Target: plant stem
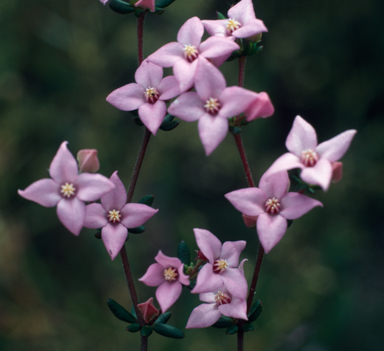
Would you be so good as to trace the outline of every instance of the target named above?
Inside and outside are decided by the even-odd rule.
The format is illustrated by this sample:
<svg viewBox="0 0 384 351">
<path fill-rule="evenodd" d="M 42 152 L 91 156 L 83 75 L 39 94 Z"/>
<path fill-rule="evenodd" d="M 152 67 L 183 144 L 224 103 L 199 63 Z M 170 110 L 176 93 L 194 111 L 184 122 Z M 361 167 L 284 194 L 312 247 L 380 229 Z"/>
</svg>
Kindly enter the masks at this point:
<svg viewBox="0 0 384 351">
<path fill-rule="evenodd" d="M 246 177 L 249 187 L 255 187 L 255 185 L 247 158 L 244 147 L 242 139 L 241 134 L 234 134 L 234 138 L 238 149 L 245 173 Z"/>
<path fill-rule="evenodd" d="M 141 344 L 140 351 L 147 351 L 148 347 L 148 337 L 146 337 L 142 335 L 141 336 Z"/>
<path fill-rule="evenodd" d="M 264 253 L 264 249 L 260 243 L 259 246 L 257 258 L 254 272 L 249 292 L 247 302 L 247 312 L 249 312 L 251 307 L 253 298 L 255 293 L 257 283 L 261 267 L 263 257 Z"/>
<path fill-rule="evenodd" d="M 143 61 L 143 38 L 144 20 L 146 12 L 139 14 L 137 25 L 137 31 L 138 51 L 138 59 L 139 67 Z"/>
<path fill-rule="evenodd" d="M 242 351 L 243 349 L 244 333 L 242 326 L 239 325 L 239 328 L 237 334 L 237 349 L 238 351 Z"/>
<path fill-rule="evenodd" d="M 246 56 L 241 56 L 239 59 L 239 73 L 238 86 L 243 87 L 244 85 L 245 68 L 246 60 Z"/>
</svg>

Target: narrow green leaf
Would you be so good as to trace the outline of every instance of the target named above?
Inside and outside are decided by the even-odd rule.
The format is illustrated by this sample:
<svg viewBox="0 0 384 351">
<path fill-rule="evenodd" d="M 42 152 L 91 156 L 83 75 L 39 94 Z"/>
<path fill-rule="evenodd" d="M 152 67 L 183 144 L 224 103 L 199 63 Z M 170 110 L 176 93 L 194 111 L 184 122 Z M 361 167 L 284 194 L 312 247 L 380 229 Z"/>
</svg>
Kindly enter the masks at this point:
<svg viewBox="0 0 384 351">
<path fill-rule="evenodd" d="M 226 334 L 227 334 L 231 335 L 236 333 L 238 330 L 238 326 L 236 325 L 232 325 L 226 330 Z"/>
<path fill-rule="evenodd" d="M 145 227 L 143 225 L 138 227 L 132 228 L 128 228 L 128 232 L 134 234 L 140 234 L 144 232 L 145 231 Z"/>
<path fill-rule="evenodd" d="M 107 301 L 108 306 L 112 313 L 119 319 L 129 323 L 133 323 L 137 322 L 136 318 L 115 301 L 113 299 L 109 298 Z"/>
<path fill-rule="evenodd" d="M 145 196 L 138 201 L 138 203 L 144 204 L 148 206 L 151 206 L 153 203 L 154 199 L 154 195 L 147 195 Z"/>
<path fill-rule="evenodd" d="M 155 6 L 161 8 L 167 7 L 168 6 L 176 0 L 156 0 L 155 2 Z"/>
<path fill-rule="evenodd" d="M 141 328 L 140 324 L 136 323 L 135 323 L 133 324 L 132 324 L 126 328 L 126 330 L 134 333 L 139 331 Z"/>
<path fill-rule="evenodd" d="M 159 128 L 164 131 L 170 131 L 176 128 L 180 123 L 180 121 L 175 120 L 171 122 L 163 122 Z"/>
<path fill-rule="evenodd" d="M 110 0 L 109 5 L 112 10 L 120 14 L 126 14 L 131 13 L 135 10 L 134 9 L 130 4 L 125 2 L 121 0 Z"/>
<path fill-rule="evenodd" d="M 256 320 L 259 316 L 262 311 L 262 302 L 259 300 L 255 302 L 251 308 L 249 313 L 248 316 L 248 322 L 252 322 Z"/>
<path fill-rule="evenodd" d="M 250 323 L 246 323 L 242 326 L 242 330 L 245 332 L 252 331 L 254 330 L 254 326 Z"/>
<path fill-rule="evenodd" d="M 177 256 L 183 264 L 185 264 L 189 265 L 190 261 L 190 251 L 188 245 L 183 241 L 181 241 L 178 246 Z"/>
<path fill-rule="evenodd" d="M 219 20 L 226 19 L 227 19 L 223 14 L 217 11 L 216 13 Z"/>
<path fill-rule="evenodd" d="M 233 323 L 233 319 L 229 317 L 225 316 L 221 316 L 217 322 L 212 325 L 212 327 L 219 328 L 226 328 L 232 325 Z"/>
<path fill-rule="evenodd" d="M 154 323 L 153 325 L 153 329 L 159 334 L 167 337 L 179 339 L 184 338 L 184 333 L 179 329 L 175 327 L 168 325 L 160 323 Z"/>
<path fill-rule="evenodd" d="M 169 312 L 166 312 L 160 315 L 156 320 L 154 324 L 159 323 L 163 324 L 168 323 L 166 322 L 170 319 L 171 315 L 171 312 L 167 311 Z"/>
<path fill-rule="evenodd" d="M 153 330 L 152 326 L 146 325 L 141 328 L 141 335 L 147 337 L 151 335 L 153 331 Z"/>
</svg>

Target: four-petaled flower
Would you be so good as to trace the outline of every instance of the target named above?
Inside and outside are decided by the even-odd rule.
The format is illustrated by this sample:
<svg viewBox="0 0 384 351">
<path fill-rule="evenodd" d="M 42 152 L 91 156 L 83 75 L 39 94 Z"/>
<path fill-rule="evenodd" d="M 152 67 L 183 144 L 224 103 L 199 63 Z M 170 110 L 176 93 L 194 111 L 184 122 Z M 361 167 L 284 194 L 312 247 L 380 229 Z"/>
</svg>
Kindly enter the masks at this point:
<svg viewBox="0 0 384 351">
<path fill-rule="evenodd" d="M 178 84 L 174 76 L 168 76 L 163 79 L 163 68 L 155 64 L 145 60 L 136 71 L 135 76 L 136 83 L 131 83 L 117 89 L 110 94 L 106 100 L 111 104 L 117 108 L 124 111 L 130 111 L 138 109 L 139 116 L 144 125 L 155 135 L 163 120 L 166 114 L 166 105 L 165 101 L 175 97 L 180 93 Z"/>
<path fill-rule="evenodd" d="M 69 231 L 75 235 L 79 234 L 84 224 L 85 216 L 85 202 L 95 201 L 112 190 L 115 186 L 109 179 L 99 174 L 95 174 L 83 173 L 79 175 L 77 161 L 67 148 L 67 142 L 63 142 L 55 156 L 50 164 L 49 173 L 52 179 L 42 179 L 35 182 L 24 190 L 18 190 L 19 195 L 29 200 L 36 202 L 45 207 L 52 207 L 57 205 L 57 214 L 61 222 Z"/>
<path fill-rule="evenodd" d="M 287 230 L 287 219 L 292 220 L 300 217 L 316 206 L 322 206 L 321 202 L 298 193 L 288 192 L 289 186 L 289 179 L 287 171 L 275 173 L 268 171 L 260 178 L 259 188 L 253 187 L 237 190 L 226 194 L 225 196 L 237 210 L 250 217 L 257 217 L 256 223 L 257 231 L 260 241 L 267 254 L 281 239 Z"/>
<path fill-rule="evenodd" d="M 113 260 L 119 252 L 124 244 L 128 234 L 128 228 L 134 228 L 142 225 L 155 214 L 159 211 L 143 204 L 135 203 L 126 203 L 127 199 L 127 194 L 123 184 L 118 176 L 117 171 L 112 174 L 110 180 L 115 186 L 114 190 L 101 197 L 101 204 L 97 203 L 93 203 L 86 206 L 86 213 L 84 227 L 93 229 L 102 228 L 101 233 L 101 237 L 108 252 Z"/>
<path fill-rule="evenodd" d="M 173 305 L 180 296 L 182 289 L 182 285 L 189 285 L 189 277 L 183 273 L 184 264 L 178 258 L 165 256 L 160 250 L 155 259 L 159 263 L 155 263 L 150 266 L 144 276 L 138 279 L 148 286 L 154 287 L 158 286 L 156 293 L 156 297 L 160 305 L 162 312 L 163 313 Z"/>
<path fill-rule="evenodd" d="M 207 230 L 195 228 L 194 232 L 197 244 L 200 250 L 209 261 L 201 269 L 197 277 L 197 281 L 192 293 L 203 293 L 210 292 L 219 288 L 223 283 L 232 296 L 240 298 L 245 297 L 247 290 L 247 283 L 242 270 L 238 268 L 239 264 L 239 257 L 241 252 L 246 247 L 246 242 L 242 240 L 233 242 L 227 241 L 222 245 L 220 241 L 217 237 Z"/>
<path fill-rule="evenodd" d="M 348 130 L 318 145 L 316 132 L 314 128 L 300 116 L 297 116 L 294 121 L 293 126 L 286 140 L 286 147 L 290 152 L 281 156 L 274 162 L 270 168 L 270 172 L 278 172 L 284 170 L 288 170 L 296 168 L 301 168 L 300 178 L 308 183 L 320 186 L 325 191 L 328 189 L 333 175 L 333 168 L 341 166 L 337 165 L 333 166 L 334 162 L 339 160 L 346 152 L 357 130 Z"/>
</svg>

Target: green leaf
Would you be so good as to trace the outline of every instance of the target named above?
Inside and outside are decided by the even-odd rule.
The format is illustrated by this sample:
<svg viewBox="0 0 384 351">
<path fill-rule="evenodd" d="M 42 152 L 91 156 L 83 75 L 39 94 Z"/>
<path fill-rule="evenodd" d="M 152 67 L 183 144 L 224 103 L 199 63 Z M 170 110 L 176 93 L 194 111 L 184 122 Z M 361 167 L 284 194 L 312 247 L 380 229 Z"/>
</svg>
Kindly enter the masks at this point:
<svg viewBox="0 0 384 351">
<path fill-rule="evenodd" d="M 160 323 L 154 323 L 153 325 L 153 329 L 159 334 L 167 337 L 179 339 L 184 338 L 184 333 L 179 329 L 175 327 L 168 325 Z"/>
<path fill-rule="evenodd" d="M 126 330 L 134 333 L 134 332 L 138 332 L 141 328 L 140 324 L 137 323 L 133 323 L 135 324 L 132 324 L 126 328 Z"/>
<path fill-rule="evenodd" d="M 240 134 L 242 130 L 241 131 L 241 127 L 235 126 L 231 126 L 230 125 L 229 130 L 233 135 Z"/>
<path fill-rule="evenodd" d="M 107 301 L 108 306 L 112 313 L 119 319 L 129 323 L 133 323 L 137 322 L 137 319 L 120 305 L 115 301 L 113 299 L 109 298 Z"/>
<path fill-rule="evenodd" d="M 232 325 L 226 330 L 226 334 L 232 335 L 233 334 L 237 333 L 238 329 L 238 326 L 236 325 Z"/>
<path fill-rule="evenodd" d="M 262 311 L 262 302 L 259 300 L 257 300 L 253 305 L 250 310 L 249 314 L 248 315 L 248 322 L 254 322 L 259 316 Z"/>
<path fill-rule="evenodd" d="M 160 315 L 156 320 L 154 324 L 158 323 L 163 324 L 168 323 L 166 322 L 170 319 L 171 315 L 171 312 L 167 311 L 169 312 L 166 312 Z"/>
<path fill-rule="evenodd" d="M 121 0 L 110 0 L 109 5 L 112 10 L 120 14 L 126 14 L 131 13 L 135 10 L 130 4 L 125 2 Z"/>
<path fill-rule="evenodd" d="M 135 318 L 137 319 L 136 311 L 135 310 L 133 304 L 131 308 L 131 313 L 134 317 Z"/>
<path fill-rule="evenodd" d="M 183 241 L 181 241 L 178 246 L 177 256 L 183 264 L 185 264 L 189 265 L 190 261 L 190 251 L 188 245 Z"/>
<path fill-rule="evenodd" d="M 138 116 L 134 116 L 133 119 L 134 123 L 139 126 L 144 126 L 144 125 Z"/>
<path fill-rule="evenodd" d="M 226 328 L 232 325 L 233 323 L 233 319 L 229 317 L 225 316 L 221 316 L 217 322 L 212 325 L 212 327 L 219 328 Z"/>
<path fill-rule="evenodd" d="M 176 0 L 156 0 L 155 2 L 155 6 L 161 8 L 167 7 L 168 6 Z"/>
<path fill-rule="evenodd" d="M 153 330 L 152 326 L 146 325 L 144 325 L 141 329 L 141 335 L 147 337 L 148 337 L 152 334 Z"/>
<path fill-rule="evenodd" d="M 219 20 L 227 19 L 226 16 L 221 13 L 217 11 L 216 13 Z"/>
<path fill-rule="evenodd" d="M 138 203 L 144 204 L 148 206 L 151 206 L 153 203 L 154 199 L 154 195 L 147 195 L 145 196 L 138 201 Z"/>
<path fill-rule="evenodd" d="M 145 231 L 145 227 L 143 225 L 138 227 L 132 228 L 128 228 L 128 232 L 134 234 L 140 234 L 144 232 Z"/>
<path fill-rule="evenodd" d="M 159 128 L 164 131 L 168 131 L 172 130 L 177 127 L 180 123 L 180 121 L 174 120 L 174 116 L 169 114 L 167 114 Z"/>
<path fill-rule="evenodd" d="M 242 330 L 245 332 L 252 331 L 254 330 L 254 326 L 250 323 L 246 323 L 242 326 Z"/>
</svg>

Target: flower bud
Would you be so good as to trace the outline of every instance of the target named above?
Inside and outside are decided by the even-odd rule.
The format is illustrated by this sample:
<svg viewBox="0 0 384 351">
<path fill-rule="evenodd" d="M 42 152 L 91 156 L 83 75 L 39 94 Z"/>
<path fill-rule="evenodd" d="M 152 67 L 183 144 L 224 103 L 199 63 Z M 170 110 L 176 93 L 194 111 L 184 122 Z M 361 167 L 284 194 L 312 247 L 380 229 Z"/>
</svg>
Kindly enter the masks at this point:
<svg viewBox="0 0 384 351">
<path fill-rule="evenodd" d="M 259 94 L 255 93 L 255 97 L 244 113 L 248 122 L 250 122 L 257 118 L 265 118 L 271 116 L 274 112 L 274 106 L 273 106 L 267 93 L 265 92 L 260 92 Z"/>
<path fill-rule="evenodd" d="M 243 214 L 242 215 L 243 219 L 245 224 L 247 228 L 255 228 L 256 224 L 257 216 L 250 216 Z"/>
<path fill-rule="evenodd" d="M 150 322 L 156 317 L 159 315 L 159 310 L 154 306 L 153 301 L 153 297 L 152 297 L 145 302 L 137 305 L 138 309 L 142 312 L 145 323 L 149 323 Z"/>
<path fill-rule="evenodd" d="M 342 178 L 343 163 L 341 162 L 332 162 L 332 177 L 331 179 L 333 183 L 335 183 L 339 182 Z"/>
<path fill-rule="evenodd" d="M 93 149 L 84 149 L 79 151 L 77 155 L 77 159 L 79 164 L 79 168 L 80 172 L 97 172 L 100 166 L 99 161 L 97 155 L 97 150 Z"/>
</svg>

